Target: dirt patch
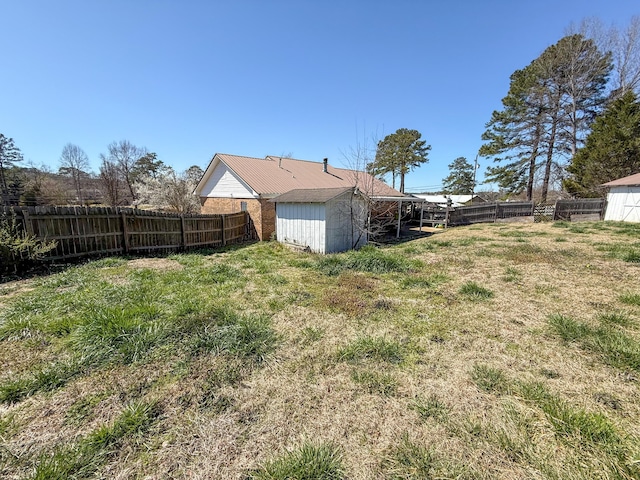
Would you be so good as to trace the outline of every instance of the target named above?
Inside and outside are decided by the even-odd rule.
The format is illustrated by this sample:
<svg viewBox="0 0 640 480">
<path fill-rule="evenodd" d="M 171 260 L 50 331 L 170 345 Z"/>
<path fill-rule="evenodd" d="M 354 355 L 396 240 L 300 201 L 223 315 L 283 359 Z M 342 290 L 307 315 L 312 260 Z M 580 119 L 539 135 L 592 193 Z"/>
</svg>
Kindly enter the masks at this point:
<svg viewBox="0 0 640 480">
<path fill-rule="evenodd" d="M 185 268 L 181 264 L 174 260 L 165 258 L 140 258 L 133 260 L 129 261 L 127 265 L 131 268 L 138 268 L 140 269 L 145 268 L 164 271 L 169 270 L 181 270 Z"/>
</svg>

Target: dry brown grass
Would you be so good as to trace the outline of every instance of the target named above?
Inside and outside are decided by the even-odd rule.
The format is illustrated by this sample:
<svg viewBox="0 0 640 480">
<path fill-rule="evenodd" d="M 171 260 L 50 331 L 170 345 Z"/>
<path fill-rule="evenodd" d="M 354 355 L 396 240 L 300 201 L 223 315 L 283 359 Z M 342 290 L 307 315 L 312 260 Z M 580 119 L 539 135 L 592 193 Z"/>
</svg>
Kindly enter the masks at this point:
<svg viewBox="0 0 640 480">
<path fill-rule="evenodd" d="M 549 394 L 575 409 L 604 415 L 632 445 L 624 462 L 633 462 L 635 440 L 640 438 L 639 372 L 615 368 L 576 343 L 564 343 L 549 329 L 548 318 L 558 313 L 596 326 L 598 314 L 624 311 L 631 321 L 625 332 L 640 342 L 640 307 L 624 305 L 618 300 L 622 292 L 640 293 L 638 265 L 610 258 L 593 244 L 613 243 L 629 239 L 591 223 L 584 234 L 546 224 L 476 226 L 452 229 L 390 249 L 392 253 L 421 261 L 418 272 L 374 274 L 348 271 L 332 278 L 296 264 L 314 261 L 314 256 L 259 244 L 205 259 L 208 265 L 223 262 L 248 273 L 246 284 L 224 296 L 245 312 L 267 312 L 280 342 L 262 365 L 252 365 L 230 356 L 203 354 L 191 357 L 178 350 L 157 353 L 146 363 L 97 369 L 50 393 L 38 393 L 18 403 L 0 406 L 1 419 L 14 414 L 16 429 L 4 434 L 3 443 L 18 460 L 0 461 L 0 473 L 9 479 L 27 475 L 38 453 L 50 451 L 56 444 L 71 444 L 103 424 L 109 424 L 131 400 L 159 401 L 162 413 L 157 425 L 141 443 L 126 443 L 123 452 L 100 467 L 99 474 L 111 478 L 245 478 L 249 471 L 307 442 L 332 442 L 341 448 L 347 478 L 357 480 L 390 478 L 394 468 L 401 478 L 412 478 L 397 460 L 404 447 L 418 446 L 432 455 L 432 474 L 441 478 L 586 478 L 612 474 L 608 465 L 615 457 L 560 437 L 539 405 L 520 394 L 517 386 L 539 381 Z M 1 368 L 20 374 L 36 363 L 52 360 L 56 353 L 14 340 L 1 342 Z M 340 360 L 338 351 L 364 337 L 384 338 L 404 352 L 400 364 L 379 359 Z M 501 393 L 483 391 L 470 374 L 477 364 L 502 371 L 510 387 Z M 393 382 L 394 388 L 383 395 L 354 381 L 354 371 Z M 494 293 L 492 298 L 480 299 L 460 294 L 461 287 L 470 281 Z M 126 268 L 183 269 L 176 261 L 127 264 Z M 420 416 L 415 404 L 437 401 L 439 415 Z M 250 262 L 259 253 L 260 265 Z M 9 350 L 24 358 L 15 360 Z"/>
</svg>

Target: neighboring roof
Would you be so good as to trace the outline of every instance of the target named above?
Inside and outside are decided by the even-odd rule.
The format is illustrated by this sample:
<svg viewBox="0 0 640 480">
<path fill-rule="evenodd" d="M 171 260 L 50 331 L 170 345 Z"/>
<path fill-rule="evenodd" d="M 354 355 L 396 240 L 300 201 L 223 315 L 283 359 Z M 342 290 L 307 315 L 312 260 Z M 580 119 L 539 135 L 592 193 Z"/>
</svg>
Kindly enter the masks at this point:
<svg viewBox="0 0 640 480">
<path fill-rule="evenodd" d="M 354 187 L 342 187 L 340 188 L 310 189 L 295 189 L 280 195 L 270 200 L 270 202 L 285 203 L 325 203 L 348 192 L 354 192 Z"/>
<path fill-rule="evenodd" d="M 349 187 L 358 186 L 360 190 L 369 195 L 382 196 L 401 197 L 402 194 L 369 174 L 353 170 L 338 168 L 328 165 L 327 172 L 323 172 L 323 163 L 270 156 L 263 159 L 225 154 L 215 154 L 194 192 L 199 194 L 219 162 L 223 162 L 229 169 L 258 194 L 264 197 L 274 196 L 297 189 L 316 189 Z"/>
<path fill-rule="evenodd" d="M 633 186 L 640 185 L 640 172 L 623 178 L 621 178 L 604 184 L 602 185 L 608 187 L 619 186 Z"/>
</svg>

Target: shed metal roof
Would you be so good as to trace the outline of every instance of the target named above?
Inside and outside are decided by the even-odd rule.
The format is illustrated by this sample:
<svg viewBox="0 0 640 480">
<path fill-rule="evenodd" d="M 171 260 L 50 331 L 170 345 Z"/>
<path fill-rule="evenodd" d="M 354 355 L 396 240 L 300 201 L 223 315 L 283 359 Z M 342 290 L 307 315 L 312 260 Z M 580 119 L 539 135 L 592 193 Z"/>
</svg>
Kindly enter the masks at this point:
<svg viewBox="0 0 640 480">
<path fill-rule="evenodd" d="M 270 200 L 270 202 L 281 203 L 325 203 L 348 192 L 354 192 L 354 187 L 342 187 L 340 188 L 303 189 L 295 189 L 280 195 Z"/>
<path fill-rule="evenodd" d="M 620 186 L 635 186 L 640 185 L 640 172 L 635 174 L 625 177 L 603 184 L 603 186 L 609 187 Z"/>
</svg>

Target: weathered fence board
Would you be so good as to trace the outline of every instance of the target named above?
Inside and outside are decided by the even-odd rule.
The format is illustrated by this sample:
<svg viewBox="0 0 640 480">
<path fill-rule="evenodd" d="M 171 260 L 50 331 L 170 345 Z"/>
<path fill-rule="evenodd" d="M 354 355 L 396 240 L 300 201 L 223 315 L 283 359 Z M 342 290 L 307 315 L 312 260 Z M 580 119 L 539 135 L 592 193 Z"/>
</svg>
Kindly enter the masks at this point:
<svg viewBox="0 0 640 480">
<path fill-rule="evenodd" d="M 594 199 L 584 199 L 562 200 L 557 200 L 553 220 L 563 220 L 570 221 L 573 215 L 591 215 L 598 214 L 601 221 L 604 217 L 606 199 L 599 198 Z"/>
<path fill-rule="evenodd" d="M 127 208 L 101 207 L 49 207 L 3 207 L 0 213 L 10 218 L 29 234 L 46 241 L 56 240 L 57 246 L 45 257 L 50 260 L 56 260 L 93 255 L 162 252 L 201 247 L 214 247 L 242 241 L 248 237 L 248 216 L 246 212 L 216 215 L 184 214 L 184 215 Z"/>
</svg>

